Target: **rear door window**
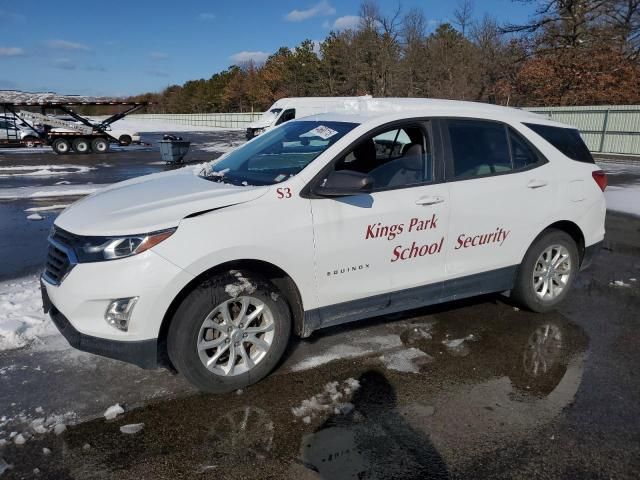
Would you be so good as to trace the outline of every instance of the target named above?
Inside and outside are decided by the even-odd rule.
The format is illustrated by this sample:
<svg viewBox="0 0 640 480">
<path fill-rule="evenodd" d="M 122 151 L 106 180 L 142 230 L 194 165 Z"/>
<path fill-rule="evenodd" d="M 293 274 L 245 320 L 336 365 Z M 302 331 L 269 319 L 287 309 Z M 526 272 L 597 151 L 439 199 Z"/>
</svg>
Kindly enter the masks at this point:
<svg viewBox="0 0 640 480">
<path fill-rule="evenodd" d="M 453 158 L 453 178 L 458 179 L 489 175 L 511 171 L 512 167 L 506 126 L 501 123 L 478 120 L 469 120 L 455 119 L 447 121 L 447 126 Z"/>
<path fill-rule="evenodd" d="M 537 163 L 541 160 L 542 156 L 519 134 L 509 127 L 509 139 L 511 147 L 512 160 L 514 169 L 521 169 Z"/>
<path fill-rule="evenodd" d="M 593 157 L 582 139 L 578 130 L 570 128 L 557 127 L 538 124 L 525 123 L 523 124 L 532 130 L 554 146 L 555 148 L 568 157 L 576 161 L 587 163 L 595 163 Z"/>
</svg>

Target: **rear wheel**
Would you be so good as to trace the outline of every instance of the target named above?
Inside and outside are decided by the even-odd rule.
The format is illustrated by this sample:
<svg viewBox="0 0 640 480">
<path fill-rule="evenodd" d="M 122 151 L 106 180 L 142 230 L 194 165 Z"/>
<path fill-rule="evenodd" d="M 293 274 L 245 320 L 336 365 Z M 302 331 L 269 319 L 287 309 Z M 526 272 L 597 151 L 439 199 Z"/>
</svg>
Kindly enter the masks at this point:
<svg viewBox="0 0 640 480">
<path fill-rule="evenodd" d="M 128 135 L 122 135 L 119 137 L 119 141 L 121 145 L 126 146 L 130 145 L 132 142 L 132 137 Z"/>
<path fill-rule="evenodd" d="M 73 150 L 78 153 L 82 154 L 86 154 L 90 152 L 91 150 L 91 146 L 89 141 L 85 138 L 76 138 L 73 142 Z"/>
<path fill-rule="evenodd" d="M 94 152 L 99 153 L 106 153 L 109 149 L 109 143 L 105 138 L 99 137 L 100 138 L 95 138 L 92 142 L 92 148 Z"/>
<path fill-rule="evenodd" d="M 540 312 L 546 312 L 555 308 L 566 296 L 572 284 L 579 269 L 579 256 L 576 242 L 566 233 L 559 230 L 548 230 L 535 241 L 528 251 L 520 267 L 512 295 L 521 305 L 533 311 Z"/>
<path fill-rule="evenodd" d="M 200 390 L 216 393 L 228 392 L 257 382 L 266 376 L 277 364 L 284 352 L 290 336 L 291 322 L 289 306 L 273 284 L 267 280 L 252 274 L 232 271 L 206 280 L 191 291 L 183 301 L 172 319 L 167 338 L 167 347 L 169 356 L 175 368 Z"/>
<path fill-rule="evenodd" d="M 58 138 L 52 143 L 52 147 L 55 153 L 62 155 L 64 154 L 68 154 L 69 153 L 71 149 L 71 145 L 70 144 L 66 139 L 62 138 Z"/>
</svg>

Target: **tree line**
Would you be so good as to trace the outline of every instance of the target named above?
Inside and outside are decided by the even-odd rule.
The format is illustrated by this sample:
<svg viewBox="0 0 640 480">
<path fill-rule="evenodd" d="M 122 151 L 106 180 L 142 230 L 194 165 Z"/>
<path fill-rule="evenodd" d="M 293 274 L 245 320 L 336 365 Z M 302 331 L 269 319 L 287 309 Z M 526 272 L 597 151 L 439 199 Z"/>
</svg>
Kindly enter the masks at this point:
<svg viewBox="0 0 640 480">
<path fill-rule="evenodd" d="M 640 0 L 513 0 L 534 5 L 535 13 L 526 24 L 501 24 L 491 16 L 475 17 L 473 0 L 459 0 L 452 23 L 441 23 L 430 34 L 426 13 L 417 7 L 404 12 L 399 6 L 392 14 L 384 15 L 375 0 L 365 0 L 360 6 L 360 23 L 356 28 L 331 32 L 319 45 L 307 39 L 294 48 L 282 47 L 260 65 L 251 62 L 233 66 L 206 79 L 188 81 L 182 85 L 171 85 L 162 92 L 139 95 L 128 100 L 154 102 L 148 111 L 174 113 L 263 111 L 279 98 L 297 96 L 348 96 L 369 94 L 374 96 L 423 97 L 478 101 L 515 106 L 624 104 L 640 104 Z"/>
</svg>

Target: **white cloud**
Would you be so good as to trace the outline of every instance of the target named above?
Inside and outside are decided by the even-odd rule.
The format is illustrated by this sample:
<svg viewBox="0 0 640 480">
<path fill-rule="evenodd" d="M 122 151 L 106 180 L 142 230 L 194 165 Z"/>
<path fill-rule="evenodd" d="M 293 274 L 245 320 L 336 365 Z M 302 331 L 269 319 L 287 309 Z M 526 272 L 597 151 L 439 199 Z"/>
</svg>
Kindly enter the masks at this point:
<svg viewBox="0 0 640 480">
<path fill-rule="evenodd" d="M 24 55 L 25 53 L 24 49 L 17 47 L 0 47 L 0 57 L 11 57 Z"/>
<path fill-rule="evenodd" d="M 241 51 L 230 56 L 230 58 L 234 63 L 238 64 L 247 63 L 251 61 L 257 64 L 264 63 L 270 54 L 266 52 L 260 51 Z"/>
<path fill-rule="evenodd" d="M 328 16 L 336 14 L 336 10 L 327 0 L 323 0 L 315 5 L 305 10 L 299 10 L 295 9 L 290 12 L 285 16 L 285 20 L 295 22 L 306 20 L 318 16 Z"/>
<path fill-rule="evenodd" d="M 51 40 L 47 41 L 47 46 L 54 49 L 69 50 L 75 50 L 88 51 L 91 49 L 88 46 L 80 43 L 63 40 L 57 39 L 55 40 Z"/>
<path fill-rule="evenodd" d="M 215 19 L 216 17 L 216 15 L 212 13 L 204 12 L 202 13 L 200 13 L 198 17 L 201 20 L 206 21 L 210 21 Z"/>
<path fill-rule="evenodd" d="M 149 55 L 151 59 L 157 60 L 161 60 L 166 59 L 170 56 L 166 53 L 162 52 L 151 52 Z"/>
<path fill-rule="evenodd" d="M 330 27 L 335 30 L 346 30 L 350 29 L 353 30 L 358 29 L 361 23 L 361 17 L 353 15 L 348 15 L 346 16 L 339 17 L 332 23 L 334 24 Z"/>
</svg>

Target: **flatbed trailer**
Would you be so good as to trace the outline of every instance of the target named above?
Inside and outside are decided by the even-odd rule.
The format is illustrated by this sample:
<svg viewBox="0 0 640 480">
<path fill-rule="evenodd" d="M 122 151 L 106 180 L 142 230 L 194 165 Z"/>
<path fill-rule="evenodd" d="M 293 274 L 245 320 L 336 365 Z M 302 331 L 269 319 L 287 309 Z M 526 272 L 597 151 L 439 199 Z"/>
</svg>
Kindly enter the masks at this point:
<svg viewBox="0 0 640 480">
<path fill-rule="evenodd" d="M 110 125 L 126 116 L 147 106 L 150 102 L 58 102 L 54 101 L 40 102 L 0 102 L 0 112 L 4 112 L 4 130 L 0 122 L 0 145 L 19 145 L 24 143 L 18 130 L 10 128 L 10 121 L 5 120 L 11 117 L 28 125 L 38 137 L 36 143 L 43 143 L 51 146 L 56 154 L 66 154 L 74 151 L 78 153 L 107 153 L 111 143 L 120 144 L 120 140 L 111 135 L 108 130 Z M 98 123 L 93 122 L 73 110 L 80 106 L 123 106 L 127 107 L 124 111 L 117 113 Z M 47 115 L 47 111 L 60 110 L 80 123 L 70 122 Z M 44 130 L 39 130 L 34 127 L 38 124 L 67 129 L 66 131 Z"/>
</svg>

